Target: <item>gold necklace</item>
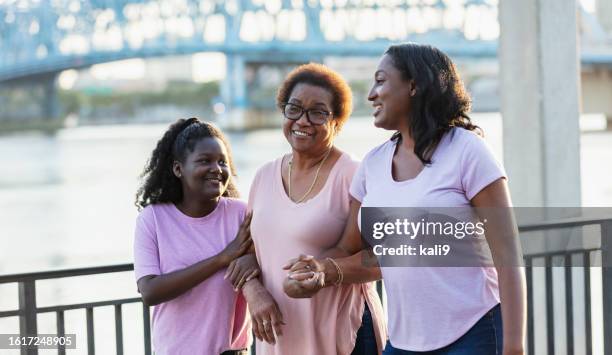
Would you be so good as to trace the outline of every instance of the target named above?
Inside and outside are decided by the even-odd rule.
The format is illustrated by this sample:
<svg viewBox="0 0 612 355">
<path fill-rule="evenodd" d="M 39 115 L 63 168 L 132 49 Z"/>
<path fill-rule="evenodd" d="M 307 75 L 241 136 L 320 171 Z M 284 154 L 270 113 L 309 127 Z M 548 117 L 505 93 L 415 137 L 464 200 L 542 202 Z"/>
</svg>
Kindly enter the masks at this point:
<svg viewBox="0 0 612 355">
<path fill-rule="evenodd" d="M 330 148 L 322 160 L 318 165 L 313 181 L 307 191 L 299 200 L 298 200 L 294 202 L 299 204 L 299 203 L 303 202 L 306 197 L 310 194 L 317 181 L 320 170 L 322 166 L 331 152 L 332 148 Z M 291 159 L 288 163 L 289 167 L 288 178 L 288 193 L 290 200 L 291 198 L 291 186 L 292 164 L 292 157 Z"/>
</svg>

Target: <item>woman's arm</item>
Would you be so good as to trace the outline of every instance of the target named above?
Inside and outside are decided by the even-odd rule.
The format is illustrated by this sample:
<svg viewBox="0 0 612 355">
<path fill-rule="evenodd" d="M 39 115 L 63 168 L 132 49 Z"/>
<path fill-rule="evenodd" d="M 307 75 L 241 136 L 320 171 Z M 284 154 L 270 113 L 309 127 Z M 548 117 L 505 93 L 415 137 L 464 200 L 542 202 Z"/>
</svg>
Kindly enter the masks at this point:
<svg viewBox="0 0 612 355">
<path fill-rule="evenodd" d="M 247 251 L 250 246 L 252 241 L 250 235 L 250 224 L 251 214 L 248 214 L 242 223 L 235 239 L 220 253 L 212 257 L 199 262 L 186 268 L 162 275 L 152 275 L 144 276 L 137 281 L 138 289 L 142 296 L 144 303 L 149 306 L 159 304 L 176 298 L 205 280 L 215 273 L 229 265 L 231 261 L 243 254 Z"/>
<path fill-rule="evenodd" d="M 482 220 L 487 220 L 485 227 L 485 233 L 497 271 L 501 303 L 503 326 L 503 355 L 524 354 L 524 342 L 526 325 L 526 291 L 524 270 L 521 266 L 522 262 L 520 243 L 518 236 L 518 232 L 511 209 L 511 203 L 507 184 L 505 179 L 499 179 L 480 191 L 471 201 L 472 205 L 477 209 Z"/>
<path fill-rule="evenodd" d="M 254 245 L 252 243 L 250 249 L 245 254 L 231 262 L 228 267 L 224 277 L 226 279 L 231 283 L 236 291 L 241 290 L 244 284 L 248 281 L 259 276 L 261 272 L 256 256 Z"/>
<path fill-rule="evenodd" d="M 376 262 L 368 247 L 363 244 L 360 231 L 358 225 L 358 217 L 361 203 L 351 196 L 350 199 L 350 205 L 349 216 L 341 238 L 334 248 L 329 249 L 321 255 L 319 259 L 332 258 L 339 266 L 343 274 L 343 284 L 361 283 L 380 280 L 381 276 L 380 270 Z M 328 285 L 338 280 L 337 268 L 329 261 L 325 260 L 324 264 L 325 280 L 325 284 Z"/>
<path fill-rule="evenodd" d="M 350 201 L 349 215 L 341 238 L 337 244 L 323 253 L 316 259 L 312 257 L 303 255 L 296 259 L 289 261 L 285 268 L 295 275 L 295 279 L 290 276 L 285 282 L 285 292 L 291 297 L 301 298 L 310 297 L 323 287 L 334 285 L 339 280 L 338 267 L 342 273 L 342 284 L 364 283 L 381 279 L 381 273 L 375 259 L 368 248 L 364 248 L 357 221 L 361 203 L 351 196 Z M 322 273 L 323 280 L 312 277 L 316 272 Z M 338 268 L 329 260 L 326 258 L 332 258 L 337 264 Z"/>
<path fill-rule="evenodd" d="M 282 314 L 275 300 L 261 283 L 259 279 L 255 278 L 246 282 L 243 288 L 243 294 L 248 304 L 253 324 L 253 331 L 256 338 L 260 340 L 265 341 L 271 344 L 275 344 L 276 336 L 282 336 L 282 325 L 284 325 Z"/>
</svg>

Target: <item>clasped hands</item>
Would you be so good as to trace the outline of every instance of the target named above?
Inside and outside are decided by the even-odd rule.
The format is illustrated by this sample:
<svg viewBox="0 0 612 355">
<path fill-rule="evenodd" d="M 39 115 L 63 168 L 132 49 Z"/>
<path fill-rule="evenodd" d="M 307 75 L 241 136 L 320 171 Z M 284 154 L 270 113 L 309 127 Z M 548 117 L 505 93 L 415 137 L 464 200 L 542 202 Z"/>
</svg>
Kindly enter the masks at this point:
<svg viewBox="0 0 612 355">
<path fill-rule="evenodd" d="M 298 258 L 292 259 L 282 268 L 288 270 L 288 274 L 283 283 L 284 292 L 290 297 L 295 298 L 310 298 L 320 290 L 325 287 L 325 266 L 324 261 L 317 260 L 313 256 L 301 254 Z"/>
<path fill-rule="evenodd" d="M 282 335 L 283 316 L 274 299 L 260 283 L 249 283 L 251 287 L 244 290 L 244 295 L 248 302 L 253 323 L 253 332 L 258 339 L 272 344 L 276 344 L 276 337 Z M 309 255 L 302 255 L 289 261 L 283 268 L 289 272 L 283 283 L 284 292 L 291 298 L 310 298 L 325 286 L 325 271 L 326 265 L 325 261 L 320 261 Z M 233 262 L 228 269 L 226 276 L 236 289 L 240 289 L 249 280 L 258 276 L 258 272 L 252 273 L 246 270 L 251 270 L 257 265 L 254 254 L 247 254 Z"/>
</svg>

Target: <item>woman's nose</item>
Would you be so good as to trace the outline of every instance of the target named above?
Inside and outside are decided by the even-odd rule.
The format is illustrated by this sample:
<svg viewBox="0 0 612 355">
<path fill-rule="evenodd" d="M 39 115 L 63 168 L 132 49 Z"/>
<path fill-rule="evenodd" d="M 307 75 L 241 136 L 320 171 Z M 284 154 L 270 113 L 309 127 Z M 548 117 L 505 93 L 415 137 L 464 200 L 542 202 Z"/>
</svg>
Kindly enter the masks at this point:
<svg viewBox="0 0 612 355">
<path fill-rule="evenodd" d="M 368 94 L 368 99 L 369 101 L 373 101 L 376 97 L 377 95 L 374 85 L 370 90 Z"/>
<path fill-rule="evenodd" d="M 307 112 L 305 111 L 304 111 L 300 118 L 295 122 L 303 126 L 309 125 L 311 124 L 310 121 L 307 116 Z"/>
</svg>

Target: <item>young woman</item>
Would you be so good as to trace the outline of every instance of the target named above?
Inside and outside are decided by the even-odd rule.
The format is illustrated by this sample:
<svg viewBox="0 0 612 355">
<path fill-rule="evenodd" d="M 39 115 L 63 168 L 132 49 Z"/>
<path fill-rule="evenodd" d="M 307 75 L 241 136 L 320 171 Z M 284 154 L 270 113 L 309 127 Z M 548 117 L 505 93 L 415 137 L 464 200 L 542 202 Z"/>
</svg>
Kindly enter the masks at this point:
<svg viewBox="0 0 612 355">
<path fill-rule="evenodd" d="M 223 276 L 226 267 L 250 247 L 250 215 L 246 215 L 246 204 L 236 199 L 238 193 L 232 181 L 235 173 L 228 144 L 220 130 L 207 123 L 192 118 L 179 120 L 171 126 L 158 143 L 143 173 L 144 183 L 138 191 L 136 204 L 141 210 L 137 220 L 134 247 L 134 266 L 138 289 L 146 305 L 154 305 L 152 321 L 153 345 L 156 354 L 203 354 L 242 354 L 250 344 L 250 325 L 247 319 L 246 302 Z M 250 276 L 254 277 L 258 270 L 250 270 Z"/>
<path fill-rule="evenodd" d="M 374 75 L 374 84 L 368 97 L 374 108 L 374 126 L 395 132 L 391 139 L 370 151 L 363 160 L 351 183 L 351 209 L 343 238 L 332 248 L 316 258 L 304 255 L 290 262 L 287 267 L 291 272 L 284 291 L 291 297 L 306 297 L 314 295 L 326 285 L 359 283 L 370 279 L 359 255 L 363 254 L 357 218 L 361 207 L 430 207 L 475 208 L 482 210 L 510 211 L 511 204 L 505 174 L 469 117 L 470 100 L 453 63 L 444 53 L 430 46 L 407 43 L 390 47 L 383 56 Z M 388 303 L 389 340 L 383 354 L 390 355 L 430 354 L 435 355 L 461 355 L 524 354 L 524 337 L 526 318 L 525 288 L 517 233 L 510 216 L 504 213 L 503 218 L 488 222 L 485 234 L 496 267 L 381 267 Z"/>
</svg>

